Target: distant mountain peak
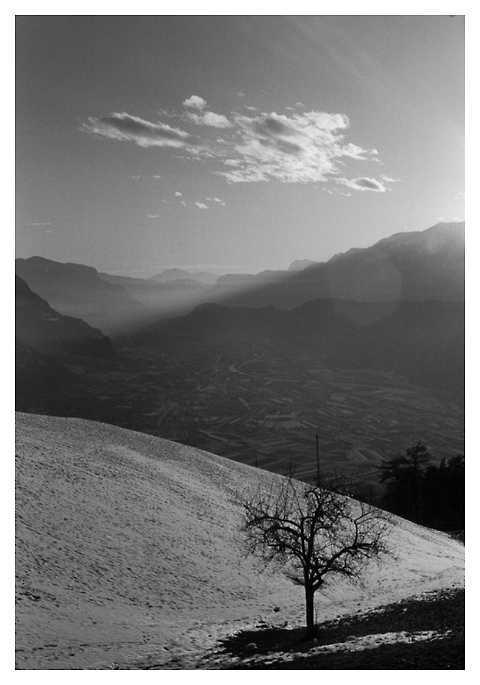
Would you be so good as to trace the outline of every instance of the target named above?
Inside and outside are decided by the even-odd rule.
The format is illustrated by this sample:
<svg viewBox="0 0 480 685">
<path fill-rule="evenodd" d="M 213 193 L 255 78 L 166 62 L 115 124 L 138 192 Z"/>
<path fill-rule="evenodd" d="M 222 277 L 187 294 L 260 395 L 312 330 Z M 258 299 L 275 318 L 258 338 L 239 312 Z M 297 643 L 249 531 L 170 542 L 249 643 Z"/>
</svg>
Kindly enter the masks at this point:
<svg viewBox="0 0 480 685">
<path fill-rule="evenodd" d="M 318 264 L 318 262 L 312 260 L 306 259 L 302 259 L 304 260 L 294 260 L 290 265 L 288 268 L 288 272 L 295 271 L 300 271 L 313 265 Z"/>
<path fill-rule="evenodd" d="M 180 280 L 192 280 L 207 284 L 213 284 L 217 282 L 218 276 L 207 272 L 192 272 L 175 267 L 166 269 L 160 273 L 150 277 L 150 279 L 161 283 L 165 283 Z"/>
</svg>

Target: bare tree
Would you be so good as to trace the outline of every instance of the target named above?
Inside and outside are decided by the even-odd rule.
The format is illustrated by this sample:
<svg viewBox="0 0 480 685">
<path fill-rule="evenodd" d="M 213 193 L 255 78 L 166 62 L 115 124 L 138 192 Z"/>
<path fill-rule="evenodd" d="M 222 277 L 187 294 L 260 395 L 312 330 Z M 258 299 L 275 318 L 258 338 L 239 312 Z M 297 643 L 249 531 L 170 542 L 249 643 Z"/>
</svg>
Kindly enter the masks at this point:
<svg viewBox="0 0 480 685">
<path fill-rule="evenodd" d="M 314 594 L 325 582 L 327 578 L 342 577 L 358 582 L 366 566 L 370 561 L 388 553 L 386 542 L 389 525 L 388 516 L 382 511 L 362 502 L 355 501 L 342 494 L 334 484 L 320 481 L 318 485 L 309 485 L 289 477 L 273 480 L 269 490 L 259 489 L 254 493 L 244 493 L 238 500 L 243 510 L 243 520 L 242 527 L 248 552 L 256 555 L 263 559 L 265 566 L 273 562 L 280 564 L 290 579 L 305 588 L 307 638 L 315 635 L 314 612 Z"/>
</svg>

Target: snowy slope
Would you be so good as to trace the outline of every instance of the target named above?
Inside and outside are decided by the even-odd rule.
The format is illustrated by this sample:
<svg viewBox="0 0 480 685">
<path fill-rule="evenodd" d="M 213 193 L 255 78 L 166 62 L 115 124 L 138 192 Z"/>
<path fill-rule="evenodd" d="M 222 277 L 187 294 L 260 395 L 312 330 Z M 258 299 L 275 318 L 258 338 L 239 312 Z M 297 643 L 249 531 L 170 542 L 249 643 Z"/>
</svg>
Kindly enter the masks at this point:
<svg viewBox="0 0 480 685">
<path fill-rule="evenodd" d="M 17 667 L 29 669 L 107 668 L 154 656 L 157 662 L 212 646 L 218 637 L 263 619 L 272 624 L 303 624 L 303 589 L 294 586 L 280 572 L 259 574 L 252 559 L 245 557 L 238 534 L 239 510 L 231 501 L 232 491 L 260 481 L 267 485 L 277 476 L 195 449 L 131 431 L 84 420 L 17 414 L 16 484 L 17 532 L 16 562 L 17 570 Z M 397 519 L 391 543 L 398 557 L 370 570 L 362 587 L 335 585 L 317 598 L 318 619 L 330 618 L 366 607 L 380 605 L 427 591 L 463 585 L 464 547 L 443 534 Z"/>
</svg>

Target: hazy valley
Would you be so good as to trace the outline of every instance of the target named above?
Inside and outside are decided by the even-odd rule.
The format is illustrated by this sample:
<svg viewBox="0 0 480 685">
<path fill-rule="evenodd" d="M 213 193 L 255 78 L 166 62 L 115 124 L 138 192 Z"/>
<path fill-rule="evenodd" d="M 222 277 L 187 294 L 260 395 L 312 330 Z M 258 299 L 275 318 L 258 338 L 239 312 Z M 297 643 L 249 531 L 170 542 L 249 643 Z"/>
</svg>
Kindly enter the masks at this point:
<svg viewBox="0 0 480 685">
<path fill-rule="evenodd" d="M 263 308 L 232 307 L 237 301 L 231 292 L 220 299 L 224 304 L 198 304 L 198 300 L 213 295 L 217 286 L 183 279 L 183 273 L 166 274 L 180 279 L 163 283 L 151 280 L 111 278 L 112 284 L 91 268 L 36 259 L 17 261 L 17 271 L 48 303 L 31 293 L 28 309 L 24 285 L 17 297 L 17 326 L 19 365 L 17 404 L 18 410 L 93 418 L 192 445 L 269 470 L 284 472 L 292 464 L 299 477 L 311 479 L 316 471 L 315 435 L 319 438 L 320 463 L 325 470 L 360 471 L 366 480 L 377 482 L 377 465 L 419 439 L 428 443 L 436 461 L 463 452 L 464 321 L 462 248 L 464 226 L 441 224 L 421 233 L 395 235 L 368 249 L 351 251 L 324 264 L 308 264 L 303 270 L 275 273 L 276 282 L 265 285 L 265 275 L 244 277 L 257 284 L 235 297 L 255 303 L 268 301 Z M 167 287 L 177 294 L 194 293 L 185 316 L 165 317 L 165 309 L 156 305 Z M 328 269 L 349 299 L 315 299 L 308 295 L 324 291 Z M 78 321 L 78 333 L 67 335 L 60 328 L 65 316 L 79 316 L 109 335 L 99 348 L 101 334 Z M 87 329 L 97 348 L 69 344 L 72 335 L 83 341 Z M 300 297 L 301 305 L 290 308 L 272 306 L 279 296 L 285 306 Z M 57 316 L 52 315 L 49 305 L 58 307 Z M 51 315 L 32 316 L 43 309 Z M 384 301 L 385 292 L 396 296 Z M 377 301 L 366 301 L 377 293 Z M 365 290 L 358 291 L 359 279 Z"/>
</svg>

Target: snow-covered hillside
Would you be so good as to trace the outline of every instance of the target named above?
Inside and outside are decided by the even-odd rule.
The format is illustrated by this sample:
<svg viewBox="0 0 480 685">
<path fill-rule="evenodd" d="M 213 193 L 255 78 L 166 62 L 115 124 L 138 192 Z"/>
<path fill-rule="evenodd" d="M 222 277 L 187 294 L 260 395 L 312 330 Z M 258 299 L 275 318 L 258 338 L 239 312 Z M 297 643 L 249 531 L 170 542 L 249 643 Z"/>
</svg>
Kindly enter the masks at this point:
<svg viewBox="0 0 480 685">
<path fill-rule="evenodd" d="M 17 668 L 33 669 L 108 668 L 154 657 L 157 663 L 212 646 L 218 638 L 263 619 L 272 625 L 302 625 L 304 618 L 303 592 L 278 571 L 259 574 L 253 560 L 245 556 L 237 529 L 241 513 L 232 500 L 232 493 L 250 484 L 268 483 L 277 476 L 202 451 L 138 433 L 85 420 L 17 414 L 16 484 L 17 532 L 16 562 L 17 572 Z M 364 586 L 334 585 L 316 598 L 318 619 L 327 619 L 437 589 L 463 585 L 464 547 L 444 534 L 397 519 L 390 543 L 398 557 L 367 573 Z"/>
</svg>

